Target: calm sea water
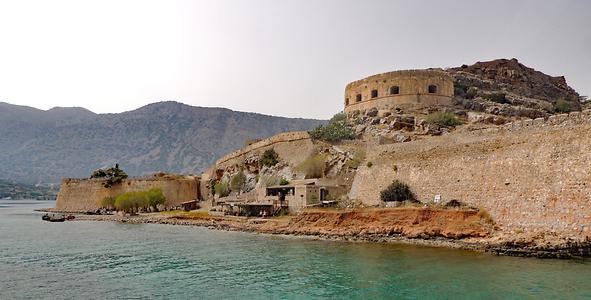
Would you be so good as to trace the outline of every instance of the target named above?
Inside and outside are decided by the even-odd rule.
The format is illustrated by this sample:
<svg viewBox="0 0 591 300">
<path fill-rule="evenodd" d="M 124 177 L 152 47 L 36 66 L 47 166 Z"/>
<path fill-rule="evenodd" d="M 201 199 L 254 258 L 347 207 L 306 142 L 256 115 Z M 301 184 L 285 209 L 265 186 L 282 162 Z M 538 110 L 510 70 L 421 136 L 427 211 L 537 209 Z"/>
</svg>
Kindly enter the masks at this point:
<svg viewBox="0 0 591 300">
<path fill-rule="evenodd" d="M 54 202 L 16 201 L 0 201 L 0 299 L 148 299 L 155 298 L 178 299 L 306 299 L 314 298 L 413 299 L 591 299 L 591 261 L 542 260 L 538 259 L 501 257 L 463 251 L 410 246 L 318 241 L 243 233 L 217 231 L 192 227 L 141 224 L 137 225 L 102 222 L 76 222 L 54 223 L 43 222 L 33 209 L 53 206 Z"/>
</svg>

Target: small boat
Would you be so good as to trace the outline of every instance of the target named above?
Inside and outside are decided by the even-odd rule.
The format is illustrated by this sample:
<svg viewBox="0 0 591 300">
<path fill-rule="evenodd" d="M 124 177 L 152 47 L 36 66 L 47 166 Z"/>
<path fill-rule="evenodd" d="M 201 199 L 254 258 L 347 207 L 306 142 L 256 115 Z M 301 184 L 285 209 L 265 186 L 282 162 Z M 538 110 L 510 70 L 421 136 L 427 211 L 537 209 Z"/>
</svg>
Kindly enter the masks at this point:
<svg viewBox="0 0 591 300">
<path fill-rule="evenodd" d="M 64 215 L 55 213 L 47 213 L 42 216 L 42 220 L 52 222 L 63 222 L 67 219 L 66 218 Z"/>
</svg>

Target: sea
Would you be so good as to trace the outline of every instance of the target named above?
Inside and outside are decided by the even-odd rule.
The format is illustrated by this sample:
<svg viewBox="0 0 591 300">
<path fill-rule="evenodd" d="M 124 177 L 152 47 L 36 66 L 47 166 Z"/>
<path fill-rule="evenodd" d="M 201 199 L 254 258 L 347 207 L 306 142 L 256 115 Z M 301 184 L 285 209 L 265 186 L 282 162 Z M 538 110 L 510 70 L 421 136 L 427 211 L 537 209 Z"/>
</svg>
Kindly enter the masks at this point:
<svg viewBox="0 0 591 300">
<path fill-rule="evenodd" d="M 591 299 L 591 261 L 503 257 L 461 250 L 403 245 L 329 241 L 249 233 L 220 231 L 202 228 L 168 225 L 78 221 L 59 223 L 44 222 L 36 209 L 53 207 L 54 201 L 6 201 L 0 202 L 0 299 Z"/>
</svg>

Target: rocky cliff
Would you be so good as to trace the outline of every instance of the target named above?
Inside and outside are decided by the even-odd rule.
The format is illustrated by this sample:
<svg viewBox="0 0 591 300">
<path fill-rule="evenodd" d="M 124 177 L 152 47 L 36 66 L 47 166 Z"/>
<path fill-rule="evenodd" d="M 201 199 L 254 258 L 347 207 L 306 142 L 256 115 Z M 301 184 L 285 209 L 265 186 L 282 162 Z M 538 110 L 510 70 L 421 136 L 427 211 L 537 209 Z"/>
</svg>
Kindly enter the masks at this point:
<svg viewBox="0 0 591 300">
<path fill-rule="evenodd" d="M 551 76 L 523 65 L 516 58 L 511 59 L 500 59 L 484 62 L 478 62 L 472 65 L 462 65 L 461 67 L 446 69 L 454 78 L 456 102 L 467 109 L 507 116 L 519 116 L 532 118 L 545 117 L 558 111 L 562 113 L 581 109 L 581 96 L 567 84 L 565 77 L 561 76 Z"/>
</svg>

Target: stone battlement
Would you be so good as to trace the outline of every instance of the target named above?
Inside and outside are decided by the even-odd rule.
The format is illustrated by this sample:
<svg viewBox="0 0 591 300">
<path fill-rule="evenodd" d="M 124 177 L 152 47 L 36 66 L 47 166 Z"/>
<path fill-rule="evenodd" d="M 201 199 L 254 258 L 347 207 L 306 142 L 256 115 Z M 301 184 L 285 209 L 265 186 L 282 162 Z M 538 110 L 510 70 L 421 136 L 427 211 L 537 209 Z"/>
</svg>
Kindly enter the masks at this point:
<svg viewBox="0 0 591 300">
<path fill-rule="evenodd" d="M 280 143 L 290 142 L 302 140 L 309 140 L 310 138 L 308 132 L 304 131 L 297 131 L 295 132 L 287 132 L 281 133 L 271 137 L 258 141 L 224 156 L 217 161 L 215 165 L 220 165 L 225 163 L 231 160 L 238 158 L 247 154 L 254 151 Z"/>
<path fill-rule="evenodd" d="M 546 118 L 527 119 L 519 120 L 496 127 L 487 128 L 471 131 L 472 134 L 494 134 L 502 131 L 513 132 L 529 129 L 560 127 L 568 125 L 587 124 L 591 124 L 591 110 L 585 110 L 581 112 L 572 112 L 568 114 L 563 114 L 553 115 L 545 119 Z"/>
<path fill-rule="evenodd" d="M 528 119 L 521 120 L 506 124 L 502 127 L 511 131 L 519 130 L 524 128 L 537 127 L 552 126 L 556 126 L 566 124 L 572 124 L 591 123 L 591 110 L 585 110 L 581 112 L 572 112 L 568 114 L 563 114 L 553 115 L 544 120 L 544 118 Z"/>
<path fill-rule="evenodd" d="M 351 112 L 357 110 L 361 111 L 376 108 L 380 109 L 398 106 L 411 106 L 418 107 L 434 105 L 450 105 L 454 92 L 453 79 L 451 75 L 440 69 L 427 69 L 425 70 L 405 70 L 389 72 L 370 76 L 360 80 L 354 81 L 348 84 L 345 89 L 345 112 Z"/>
</svg>

